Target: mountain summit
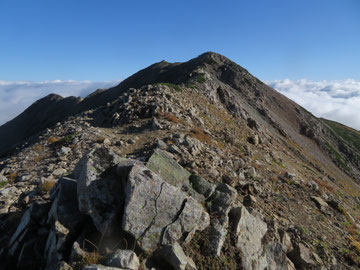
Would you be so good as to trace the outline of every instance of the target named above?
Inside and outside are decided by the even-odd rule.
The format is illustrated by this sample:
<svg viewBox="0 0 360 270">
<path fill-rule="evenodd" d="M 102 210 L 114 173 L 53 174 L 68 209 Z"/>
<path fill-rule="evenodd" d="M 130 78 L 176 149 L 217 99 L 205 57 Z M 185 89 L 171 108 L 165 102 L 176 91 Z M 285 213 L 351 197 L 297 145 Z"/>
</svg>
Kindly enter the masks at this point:
<svg viewBox="0 0 360 270">
<path fill-rule="evenodd" d="M 83 99 L 73 97 L 65 98 L 52 94 L 36 102 L 17 117 L 0 127 L 0 151 L 3 157 L 0 162 L 0 243 L 1 269 L 272 269 L 346 269 L 359 266 L 360 249 L 359 226 L 360 133 L 336 122 L 317 118 L 303 108 L 252 76 L 248 71 L 222 55 L 210 51 L 184 63 L 170 63 L 162 61 L 139 71 L 116 86 L 104 91 L 96 91 Z"/>
</svg>

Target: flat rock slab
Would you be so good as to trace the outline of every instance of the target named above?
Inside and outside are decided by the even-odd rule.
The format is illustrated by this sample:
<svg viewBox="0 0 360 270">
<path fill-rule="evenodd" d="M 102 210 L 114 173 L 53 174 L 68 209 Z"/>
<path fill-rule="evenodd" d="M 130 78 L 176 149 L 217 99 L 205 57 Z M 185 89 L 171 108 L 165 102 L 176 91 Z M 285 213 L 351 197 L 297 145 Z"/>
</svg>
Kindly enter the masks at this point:
<svg viewBox="0 0 360 270">
<path fill-rule="evenodd" d="M 165 233 L 166 237 L 166 243 L 171 243 L 176 241 L 185 233 L 189 233 L 198 229 L 202 229 L 208 225 L 209 218 L 201 204 L 189 197 L 177 187 L 173 186 L 166 182 L 158 175 L 142 164 L 135 164 L 130 172 L 125 189 L 125 206 L 122 226 L 124 230 L 132 235 L 136 238 L 139 245 L 143 250 L 150 252 L 155 250 L 158 244 L 162 242 Z"/>
</svg>

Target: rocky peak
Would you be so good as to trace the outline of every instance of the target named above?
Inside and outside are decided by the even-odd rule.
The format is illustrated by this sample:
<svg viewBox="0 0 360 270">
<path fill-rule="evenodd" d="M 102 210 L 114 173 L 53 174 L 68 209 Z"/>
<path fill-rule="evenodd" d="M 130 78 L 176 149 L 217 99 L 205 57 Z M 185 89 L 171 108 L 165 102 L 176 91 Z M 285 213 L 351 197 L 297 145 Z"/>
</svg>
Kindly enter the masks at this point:
<svg viewBox="0 0 360 270">
<path fill-rule="evenodd" d="M 0 128 L 5 141 L 18 131 L 25 131 L 22 146 L 0 160 L 0 269 L 275 269 L 346 269 L 359 266 L 359 205 L 360 188 L 354 178 L 359 168 L 355 136 L 349 141 L 340 126 L 317 118 L 261 82 L 239 66 L 223 56 L 209 52 L 184 63 L 168 63 L 163 61 L 138 72 L 114 88 L 96 92 L 82 100 L 51 95 L 37 102 L 17 118 Z M 43 111 L 37 104 L 46 104 Z M 67 107 L 66 114 L 58 113 Z"/>
</svg>

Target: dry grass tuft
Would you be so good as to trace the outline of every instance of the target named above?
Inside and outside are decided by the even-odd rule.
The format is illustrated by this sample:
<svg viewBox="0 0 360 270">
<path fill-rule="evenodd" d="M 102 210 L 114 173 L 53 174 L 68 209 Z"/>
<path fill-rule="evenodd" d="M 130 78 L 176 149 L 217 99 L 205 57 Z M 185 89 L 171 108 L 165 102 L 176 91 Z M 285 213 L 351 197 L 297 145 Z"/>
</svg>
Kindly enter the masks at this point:
<svg viewBox="0 0 360 270">
<path fill-rule="evenodd" d="M 11 172 L 8 177 L 8 179 L 9 183 L 13 183 L 17 177 L 18 176 L 17 172 Z"/>
<path fill-rule="evenodd" d="M 44 155 L 38 155 L 40 156 L 35 156 L 34 159 L 34 163 L 36 163 L 40 161 L 41 160 L 45 159 L 47 157 Z"/>
<path fill-rule="evenodd" d="M 92 251 L 94 252 L 85 252 L 87 253 L 83 254 L 82 261 L 83 265 L 88 266 L 86 265 L 99 264 L 104 258 L 104 256 L 100 255 L 101 254 L 97 251 Z"/>
<path fill-rule="evenodd" d="M 44 181 L 40 186 L 40 191 L 45 192 L 49 192 L 54 185 L 55 185 L 55 182 L 51 181 Z"/>
<path fill-rule="evenodd" d="M 333 193 L 334 191 L 334 187 L 330 185 L 330 184 L 325 181 L 318 179 L 314 179 L 314 181 L 318 184 L 320 188 L 325 189 L 330 193 Z"/>
<path fill-rule="evenodd" d="M 189 133 L 191 136 L 197 139 L 202 142 L 204 142 L 210 145 L 212 144 L 212 141 L 209 135 L 208 135 L 203 131 L 197 128 L 193 128 Z"/>
<path fill-rule="evenodd" d="M 164 112 L 158 111 L 157 114 L 158 117 L 162 118 L 175 123 L 179 123 L 184 124 L 183 121 L 179 120 L 177 117 L 172 114 L 168 112 L 162 113 Z"/>
<path fill-rule="evenodd" d="M 103 143 L 105 139 L 104 137 L 98 137 L 96 140 L 97 143 Z"/>
<path fill-rule="evenodd" d="M 61 139 L 57 137 L 49 137 L 47 140 L 48 143 L 51 144 L 52 144 L 59 141 Z"/>
<path fill-rule="evenodd" d="M 32 150 L 37 152 L 42 150 L 43 148 L 43 146 L 41 145 L 36 145 L 32 148 L 34 149 Z"/>
<path fill-rule="evenodd" d="M 94 264 L 98 264 L 102 262 L 105 258 L 105 257 L 100 254 L 99 249 L 99 248 L 101 245 L 104 234 L 102 234 L 99 245 L 95 245 L 94 243 L 89 240 L 85 239 L 83 243 L 83 251 L 85 251 L 82 256 L 82 264 L 85 266 Z M 85 244 L 90 244 L 94 249 L 94 250 L 90 252 L 86 252 L 85 249 Z"/>
</svg>

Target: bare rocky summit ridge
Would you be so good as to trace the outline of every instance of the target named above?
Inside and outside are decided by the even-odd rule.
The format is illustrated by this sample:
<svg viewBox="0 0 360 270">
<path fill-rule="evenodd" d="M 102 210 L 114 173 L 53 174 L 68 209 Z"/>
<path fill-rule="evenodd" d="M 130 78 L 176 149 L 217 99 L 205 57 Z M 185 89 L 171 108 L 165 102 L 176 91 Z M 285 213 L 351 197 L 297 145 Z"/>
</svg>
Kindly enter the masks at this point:
<svg viewBox="0 0 360 270">
<path fill-rule="evenodd" d="M 359 133 L 334 122 L 317 118 L 257 79 L 244 69 L 225 57 L 215 53 L 206 53 L 185 63 L 169 63 L 162 61 L 140 71 L 111 89 L 95 92 L 84 99 L 67 98 L 51 95 L 36 102 L 15 119 L 0 127 L 0 150 L 3 154 L 0 164 L 0 269 L 255 269 L 339 269 L 360 268 L 359 206 L 360 202 L 359 173 Z"/>
</svg>

